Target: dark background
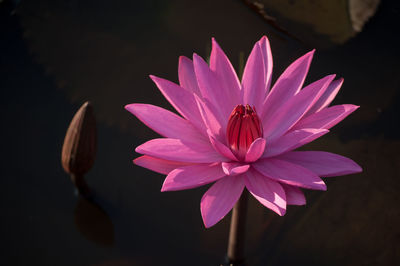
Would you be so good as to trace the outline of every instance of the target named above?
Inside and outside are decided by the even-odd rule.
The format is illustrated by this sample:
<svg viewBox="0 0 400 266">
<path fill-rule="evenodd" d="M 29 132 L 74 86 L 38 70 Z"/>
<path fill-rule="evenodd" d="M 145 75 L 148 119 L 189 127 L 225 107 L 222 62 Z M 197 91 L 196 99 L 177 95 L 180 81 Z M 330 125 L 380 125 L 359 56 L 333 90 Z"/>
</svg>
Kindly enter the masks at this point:
<svg viewBox="0 0 400 266">
<path fill-rule="evenodd" d="M 199 204 L 206 187 L 180 192 L 160 193 L 163 176 L 133 165 L 131 160 L 138 156 L 133 148 L 157 135 L 122 108 L 126 103 L 145 102 L 172 109 L 148 77 L 151 73 L 177 82 L 177 57 L 195 52 L 206 58 L 209 52 L 211 37 L 215 37 L 237 68 L 240 51 L 247 56 L 255 42 L 264 34 L 270 38 L 274 60 L 274 81 L 290 62 L 313 48 L 317 49 L 306 84 L 333 72 L 345 78 L 345 82 L 334 104 L 351 103 L 362 107 L 320 140 L 308 145 L 307 149 L 326 150 L 347 156 L 358 162 L 364 169 L 362 174 L 326 179 L 328 192 L 306 191 L 307 206 L 289 206 L 286 216 L 279 217 L 251 199 L 249 208 L 246 249 L 248 265 L 400 265 L 400 213 L 399 209 L 400 169 L 399 111 L 400 91 L 400 54 L 399 25 L 400 5 L 398 1 L 381 1 L 375 14 L 358 33 L 353 30 L 345 1 L 266 1 L 263 10 L 269 17 L 264 18 L 242 0 L 204 1 L 182 1 L 76 0 L 4 1 L 0 2 L 0 19 L 1 159 L 0 199 L 1 209 L 1 265 L 219 265 L 224 259 L 228 234 L 229 216 L 211 229 L 205 229 L 201 220 Z M 97 120 L 98 136 L 98 150 L 95 165 L 85 178 L 95 195 L 96 206 L 77 196 L 68 175 L 63 172 L 60 161 L 61 149 L 66 130 L 74 114 L 87 99 L 93 103 Z"/>
</svg>

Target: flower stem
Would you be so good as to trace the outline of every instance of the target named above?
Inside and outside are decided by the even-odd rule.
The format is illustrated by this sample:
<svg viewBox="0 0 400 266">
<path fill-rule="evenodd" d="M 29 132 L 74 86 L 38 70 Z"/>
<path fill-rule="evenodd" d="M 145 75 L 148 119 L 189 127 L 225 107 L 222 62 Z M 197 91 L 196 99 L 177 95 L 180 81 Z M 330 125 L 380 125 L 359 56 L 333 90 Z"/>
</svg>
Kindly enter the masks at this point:
<svg viewBox="0 0 400 266">
<path fill-rule="evenodd" d="M 244 257 L 245 235 L 246 215 L 247 211 L 247 207 L 248 193 L 246 189 L 242 194 L 240 198 L 233 208 L 230 229 L 228 247 L 227 257 L 229 265 L 244 265 Z"/>
</svg>

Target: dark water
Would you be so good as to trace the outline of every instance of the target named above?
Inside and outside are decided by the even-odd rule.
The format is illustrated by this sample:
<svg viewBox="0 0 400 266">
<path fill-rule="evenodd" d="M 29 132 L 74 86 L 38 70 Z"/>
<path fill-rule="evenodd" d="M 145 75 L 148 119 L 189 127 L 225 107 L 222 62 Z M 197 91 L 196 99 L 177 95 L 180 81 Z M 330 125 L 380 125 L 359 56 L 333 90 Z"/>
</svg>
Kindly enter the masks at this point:
<svg viewBox="0 0 400 266">
<path fill-rule="evenodd" d="M 291 15 L 271 7 L 270 12 L 287 33 L 283 32 L 264 20 L 241 1 L 66 1 L 38 1 L 0 1 L 0 38 L 1 138 L 1 260 L 1 265 L 217 265 L 222 262 L 226 249 L 229 219 L 225 219 L 211 229 L 204 229 L 199 210 L 200 199 L 206 188 L 170 193 L 159 193 L 163 176 L 133 165 L 134 147 L 156 135 L 123 109 L 123 105 L 134 102 L 144 102 L 171 108 L 146 75 L 153 74 L 176 81 L 178 55 L 190 56 L 194 51 L 205 57 L 210 49 L 210 37 L 215 37 L 237 67 L 239 52 L 248 54 L 254 42 L 264 34 L 270 38 L 274 59 L 274 75 L 275 79 L 291 61 L 313 48 L 317 49 L 307 83 L 334 72 L 346 80 L 335 102 L 356 104 L 362 107 L 321 139 L 309 145 L 308 149 L 325 150 L 348 156 L 361 164 L 365 171 L 361 174 L 327 179 L 328 192 L 306 191 L 307 206 L 289 208 L 286 217 L 279 217 L 253 200 L 250 202 L 247 247 L 248 265 L 400 265 L 400 211 L 399 207 L 400 173 L 399 105 L 400 99 L 400 41 L 398 37 L 400 6 L 396 1 L 383 1 L 375 14 L 359 33 L 350 38 L 348 32 L 329 34 L 309 22 L 294 20 Z M 95 194 L 96 206 L 76 196 L 72 183 L 61 167 L 60 158 L 63 139 L 70 120 L 85 100 L 92 100 L 98 121 L 98 150 L 95 166 L 85 178 Z M 343 10 L 338 9 L 333 29 L 345 24 Z"/>
</svg>

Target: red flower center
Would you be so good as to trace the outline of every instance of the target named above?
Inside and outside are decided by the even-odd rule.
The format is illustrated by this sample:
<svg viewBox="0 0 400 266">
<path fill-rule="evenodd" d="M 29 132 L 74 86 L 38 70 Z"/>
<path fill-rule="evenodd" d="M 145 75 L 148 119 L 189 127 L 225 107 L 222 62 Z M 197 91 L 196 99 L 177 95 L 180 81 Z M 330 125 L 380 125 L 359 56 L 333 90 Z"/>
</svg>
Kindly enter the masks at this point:
<svg viewBox="0 0 400 266">
<path fill-rule="evenodd" d="M 239 160 L 244 160 L 246 153 L 250 146 L 253 141 L 263 135 L 262 126 L 257 114 L 254 105 L 253 108 L 249 105 L 244 106 L 240 104 L 235 107 L 232 112 L 229 118 L 226 134 L 227 138 L 230 148 Z"/>
</svg>

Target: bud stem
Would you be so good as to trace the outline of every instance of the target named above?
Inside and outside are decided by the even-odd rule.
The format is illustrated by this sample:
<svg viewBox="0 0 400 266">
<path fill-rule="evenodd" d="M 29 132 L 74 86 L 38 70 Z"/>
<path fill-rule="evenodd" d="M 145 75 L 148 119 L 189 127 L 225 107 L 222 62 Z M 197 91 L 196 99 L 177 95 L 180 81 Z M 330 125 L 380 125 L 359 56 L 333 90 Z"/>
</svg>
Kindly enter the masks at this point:
<svg viewBox="0 0 400 266">
<path fill-rule="evenodd" d="M 73 172 L 70 176 L 73 183 L 77 189 L 80 195 L 81 195 L 86 198 L 90 198 L 91 195 L 90 190 L 83 176 L 84 175 L 73 174 Z"/>
</svg>

